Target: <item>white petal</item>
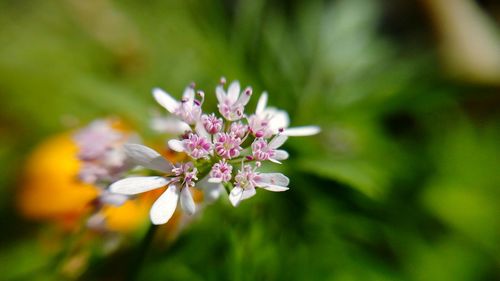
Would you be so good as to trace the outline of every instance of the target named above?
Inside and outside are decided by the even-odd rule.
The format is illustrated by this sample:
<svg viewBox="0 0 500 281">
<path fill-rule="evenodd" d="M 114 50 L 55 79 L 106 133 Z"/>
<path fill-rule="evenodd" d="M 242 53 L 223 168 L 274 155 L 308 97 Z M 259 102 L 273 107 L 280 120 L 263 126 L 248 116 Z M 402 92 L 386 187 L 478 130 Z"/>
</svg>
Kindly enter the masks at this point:
<svg viewBox="0 0 500 281">
<path fill-rule="evenodd" d="M 269 158 L 269 162 L 270 161 L 277 164 L 282 164 L 282 162 L 278 161 L 278 160 L 273 158 Z"/>
<path fill-rule="evenodd" d="M 267 184 L 284 186 L 288 186 L 289 182 L 289 178 L 284 175 L 280 173 L 260 173 L 259 176 L 258 183 L 261 184 Z"/>
<path fill-rule="evenodd" d="M 205 138 L 210 142 L 211 138 L 210 134 L 208 133 L 200 120 L 200 121 L 197 122 L 195 126 L 195 130 L 198 135 Z"/>
<path fill-rule="evenodd" d="M 264 112 L 273 116 L 269 122 L 269 128 L 275 133 L 277 133 L 279 129 L 283 128 L 287 128 L 289 125 L 289 117 L 286 111 L 280 110 L 278 110 L 274 108 L 267 108 Z"/>
<path fill-rule="evenodd" d="M 141 193 L 162 187 L 168 184 L 169 181 L 166 178 L 157 176 L 151 177 L 131 177 L 120 180 L 110 185 L 109 190 L 115 193 L 127 195 L 132 195 Z"/>
<path fill-rule="evenodd" d="M 186 87 L 183 93 L 183 99 L 187 100 L 188 101 L 193 101 L 195 96 L 195 91 L 193 87 L 189 86 L 187 87 Z"/>
<path fill-rule="evenodd" d="M 227 94 L 227 97 L 230 103 L 230 104 L 234 104 L 237 100 L 240 93 L 240 85 L 238 81 L 233 81 L 229 86 Z"/>
<path fill-rule="evenodd" d="M 204 201 L 209 202 L 207 203 L 213 202 L 219 198 L 221 193 L 222 193 L 223 188 L 222 184 L 209 184 L 206 188 L 204 192 Z"/>
<path fill-rule="evenodd" d="M 153 95 L 155 99 L 157 102 L 171 113 L 174 113 L 175 111 L 179 106 L 179 102 L 172 97 L 167 93 L 161 89 L 157 88 L 153 88 Z"/>
<path fill-rule="evenodd" d="M 184 150 L 184 146 L 182 141 L 175 139 L 173 139 L 168 141 L 168 146 L 173 150 L 177 152 L 183 152 Z"/>
<path fill-rule="evenodd" d="M 316 126 L 301 126 L 303 127 L 298 127 L 288 128 L 282 133 L 283 135 L 292 136 L 308 136 L 317 134 L 321 131 L 320 127 Z"/>
<path fill-rule="evenodd" d="M 253 197 L 256 193 L 256 192 L 255 188 L 248 188 L 250 189 L 245 189 L 243 192 L 241 199 L 241 201 L 244 200 L 249 199 L 247 198 Z"/>
<path fill-rule="evenodd" d="M 257 181 L 258 187 L 268 190 L 268 191 L 279 192 L 285 191 L 289 189 L 290 188 L 286 187 L 289 183 L 289 178 L 280 173 L 262 173 Z"/>
<path fill-rule="evenodd" d="M 229 195 L 229 199 L 233 206 L 235 207 L 238 205 L 241 200 L 243 193 L 243 189 L 240 187 L 234 187 L 231 191 Z"/>
<path fill-rule="evenodd" d="M 210 203 L 216 200 L 220 197 L 221 192 L 223 189 L 223 187 L 219 179 L 219 182 L 210 182 L 211 178 L 207 177 L 205 177 L 197 183 L 197 187 L 201 188 L 203 191 L 204 197 L 204 201 Z"/>
<path fill-rule="evenodd" d="M 151 128 L 156 131 L 162 133 L 168 133 L 176 135 L 182 134 L 186 131 L 188 131 L 192 128 L 186 123 L 176 118 L 168 117 L 154 117 L 151 122 Z"/>
<path fill-rule="evenodd" d="M 191 192 L 188 187 L 184 187 L 181 192 L 180 199 L 181 208 L 182 208 L 184 212 L 185 212 L 189 215 L 193 215 L 195 213 L 196 209 L 195 205 Z"/>
<path fill-rule="evenodd" d="M 172 164 L 167 161 L 164 157 L 154 150 L 148 147 L 138 144 L 125 144 L 124 147 L 126 154 L 138 165 L 151 169 L 163 172 L 168 173 L 172 170 Z"/>
<path fill-rule="evenodd" d="M 287 136 L 282 135 L 278 135 L 272 139 L 269 143 L 269 148 L 274 149 L 278 148 L 284 144 L 288 138 Z"/>
<path fill-rule="evenodd" d="M 240 104 L 244 106 L 248 103 L 252 95 L 252 89 L 249 87 L 243 91 L 239 97 L 237 101 L 237 104 Z M 247 94 L 247 90 L 251 91 L 250 92 L 250 94 Z"/>
<path fill-rule="evenodd" d="M 226 99 L 226 95 L 223 89 L 223 87 L 222 85 L 218 85 L 216 88 L 216 95 L 219 104 L 223 104 L 225 99 Z"/>
<path fill-rule="evenodd" d="M 260 187 L 269 191 L 278 192 L 280 192 L 286 191 L 290 188 L 286 187 L 277 185 L 269 185 L 265 186 Z"/>
<path fill-rule="evenodd" d="M 275 150 L 274 152 L 275 154 L 273 158 L 276 160 L 285 160 L 289 158 L 289 155 L 287 151 L 283 150 Z"/>
<path fill-rule="evenodd" d="M 99 196 L 99 200 L 103 203 L 115 206 L 120 206 L 124 204 L 129 198 L 129 196 L 121 194 L 115 193 L 113 193 L 107 190 L 106 190 Z"/>
<path fill-rule="evenodd" d="M 176 208 L 179 196 L 180 190 L 177 185 L 171 185 L 155 202 L 152 207 L 150 211 L 150 218 L 153 224 L 158 225 L 167 223 L 174 213 Z"/>
<path fill-rule="evenodd" d="M 222 181 L 222 179 L 218 178 L 209 178 L 207 181 L 210 183 L 221 183 Z"/>
<path fill-rule="evenodd" d="M 267 92 L 263 92 L 260 97 L 257 104 L 256 111 L 255 110 L 256 115 L 260 115 L 265 109 L 267 104 L 268 96 Z"/>
<path fill-rule="evenodd" d="M 106 228 L 106 218 L 102 213 L 96 213 L 88 218 L 86 224 L 88 228 L 95 230 L 105 230 Z"/>
</svg>

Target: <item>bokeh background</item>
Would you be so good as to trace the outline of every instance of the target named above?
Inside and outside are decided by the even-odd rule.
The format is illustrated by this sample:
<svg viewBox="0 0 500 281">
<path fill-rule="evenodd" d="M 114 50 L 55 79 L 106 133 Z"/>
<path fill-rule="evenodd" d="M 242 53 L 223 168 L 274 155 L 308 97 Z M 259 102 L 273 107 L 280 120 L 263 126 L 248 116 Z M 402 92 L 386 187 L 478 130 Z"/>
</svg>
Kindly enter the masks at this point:
<svg viewBox="0 0 500 281">
<path fill-rule="evenodd" d="M 0 13 L 0 280 L 121 280 L 126 272 L 127 248 L 112 256 L 95 255 L 79 263 L 77 273 L 65 274 L 50 262 L 54 252 L 46 245 L 65 237 L 54 235 L 46 223 L 22 216 L 16 198 L 24 181 L 26 161 L 35 147 L 47 138 L 84 125 L 96 118 L 119 116 L 147 135 L 149 118 L 159 109 L 149 91 L 158 85 L 179 98 L 185 85 L 193 81 L 208 94 L 204 108 L 215 110 L 214 89 L 221 75 L 253 87 L 256 93 L 268 90 L 271 104 L 289 111 L 293 125 L 318 124 L 324 131 L 315 137 L 289 139 L 286 146 L 292 157 L 277 169 L 291 177 L 291 190 L 283 194 L 263 193 L 233 209 L 224 199 L 204 210 L 174 241 L 149 253 L 140 272 L 140 280 L 500 280 L 500 2 L 492 0 L 376 0 L 365 0 L 133 1 L 91 0 L 27 1 L 1 0 Z M 52 193 L 48 192 L 39 198 L 39 204 L 51 204 Z"/>
</svg>

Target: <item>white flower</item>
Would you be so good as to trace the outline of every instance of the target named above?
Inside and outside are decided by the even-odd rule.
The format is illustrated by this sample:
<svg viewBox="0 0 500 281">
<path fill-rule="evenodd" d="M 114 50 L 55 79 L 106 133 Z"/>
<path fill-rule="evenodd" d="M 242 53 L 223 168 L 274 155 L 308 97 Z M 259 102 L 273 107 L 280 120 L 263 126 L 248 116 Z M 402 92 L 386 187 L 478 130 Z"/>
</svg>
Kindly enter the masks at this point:
<svg viewBox="0 0 500 281">
<path fill-rule="evenodd" d="M 136 144 L 125 145 L 128 154 L 138 165 L 165 173 L 167 176 L 133 177 L 125 178 L 114 183 L 109 187 L 110 191 L 116 193 L 126 195 L 133 195 L 153 190 L 158 188 L 167 187 L 166 191 L 155 201 L 150 211 L 150 218 L 153 224 L 162 224 L 167 223 L 175 211 L 178 201 L 180 201 L 181 208 L 188 214 L 193 215 L 196 209 L 194 201 L 189 188 L 194 186 L 197 170 L 189 162 L 175 167 L 171 164 L 157 152 L 148 147 Z"/>
<path fill-rule="evenodd" d="M 195 129 L 195 133 L 191 132 L 184 135 L 182 140 L 172 139 L 167 142 L 170 149 L 171 149 L 177 152 L 184 152 L 194 159 L 205 158 L 212 154 L 212 148 L 211 137 L 204 127 L 200 119 L 200 121 L 196 123 Z"/>
<path fill-rule="evenodd" d="M 277 149 L 285 143 L 288 138 L 287 136 L 278 135 L 272 139 L 269 143 L 263 138 L 259 138 L 255 139 L 251 146 L 252 150 L 252 154 L 253 160 L 264 161 L 268 160 L 275 163 L 281 164 L 280 160 L 286 160 L 289 155 L 285 150 L 279 150 Z"/>
<path fill-rule="evenodd" d="M 218 101 L 218 105 L 219 111 L 227 120 L 231 121 L 235 121 L 241 119 L 244 115 L 244 107 L 248 102 L 252 94 L 252 89 L 248 86 L 240 95 L 240 85 L 238 81 L 234 81 L 229 85 L 227 93 L 223 88 L 224 82 L 216 87 L 216 94 Z"/>
<path fill-rule="evenodd" d="M 278 133 L 282 130 L 281 134 L 287 136 L 307 136 L 316 134 L 320 132 L 320 128 L 317 126 L 305 126 L 292 128 L 288 128 L 290 122 L 289 117 L 286 111 L 277 109 L 273 107 L 267 107 L 268 94 L 265 91 L 259 98 L 255 113 L 248 118 L 249 125 L 250 129 L 254 136 L 268 138 Z"/>
<path fill-rule="evenodd" d="M 231 191 L 229 195 L 230 202 L 236 207 L 241 201 L 250 198 L 256 194 L 255 188 L 257 187 L 275 192 L 280 192 L 288 190 L 289 179 L 281 173 L 258 173 L 249 165 L 245 165 L 238 173 L 235 178 L 235 187 Z"/>
<path fill-rule="evenodd" d="M 212 148 L 212 144 L 209 139 L 194 133 L 188 133 L 187 137 L 181 141 L 182 140 L 171 140 L 167 143 L 171 149 L 178 152 L 185 152 L 191 157 L 195 159 L 203 158 L 207 158 L 211 152 Z"/>
<path fill-rule="evenodd" d="M 191 85 L 186 88 L 183 94 L 181 101 L 178 101 L 161 89 L 157 88 L 153 89 L 153 95 L 156 101 L 171 113 L 177 116 L 182 120 L 188 124 L 194 124 L 200 119 L 201 113 L 201 105 L 203 101 L 196 100 L 194 87 Z M 203 98 L 204 95 L 200 91 L 200 96 Z M 177 126 L 183 126 L 182 124 Z"/>
<path fill-rule="evenodd" d="M 179 204 L 184 212 L 191 214 L 203 207 L 203 202 L 196 207 L 190 190 L 196 185 L 203 193 L 205 202 L 208 203 L 218 198 L 225 186 L 234 186 L 229 193 L 229 199 L 232 205 L 236 206 L 242 201 L 255 195 L 257 187 L 278 193 L 288 190 L 289 179 L 281 173 L 261 173 L 256 171 L 266 161 L 277 163 L 288 158 L 288 153 L 280 148 L 290 136 L 303 136 L 317 134 L 320 130 L 318 126 L 309 126 L 288 128 L 290 122 L 288 114 L 282 110 L 267 106 L 268 93 L 263 93 L 259 99 L 254 115 L 248 116 L 244 112 L 253 90 L 249 87 L 242 91 L 238 81 L 232 82 L 225 91 L 225 79 L 215 88 L 219 111 L 223 119 L 212 113 L 203 113 L 201 108 L 204 98 L 204 92 L 195 92 L 194 85 L 185 89 L 182 100 L 178 101 L 161 89 L 153 89 L 153 95 L 157 102 L 174 116 L 167 118 L 157 118 L 153 120 L 152 127 L 159 131 L 179 134 L 178 138 L 170 139 L 167 143 L 173 151 L 186 153 L 186 162 L 174 166 L 153 149 L 140 145 L 125 145 L 125 152 L 138 165 L 160 172 L 162 176 L 130 177 L 113 183 L 109 188 L 113 195 L 119 194 L 128 196 L 160 188 L 167 188 L 151 207 L 150 216 L 153 224 L 163 224 L 169 221 Z M 121 197 L 110 197 L 109 202 L 121 203 Z M 232 169 L 235 163 L 241 163 L 241 170 Z M 90 171 L 97 174 L 100 170 Z"/>
</svg>

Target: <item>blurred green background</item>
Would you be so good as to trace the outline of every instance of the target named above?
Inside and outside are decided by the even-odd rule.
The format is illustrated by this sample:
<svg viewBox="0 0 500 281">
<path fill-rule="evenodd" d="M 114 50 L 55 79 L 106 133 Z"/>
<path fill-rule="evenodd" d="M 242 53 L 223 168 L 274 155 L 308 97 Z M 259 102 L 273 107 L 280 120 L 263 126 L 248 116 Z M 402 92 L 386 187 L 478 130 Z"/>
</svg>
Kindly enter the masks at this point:
<svg viewBox="0 0 500 281">
<path fill-rule="evenodd" d="M 289 111 L 293 125 L 319 124 L 323 130 L 319 136 L 291 139 L 286 146 L 292 158 L 279 168 L 291 178 L 291 190 L 282 194 L 261 193 L 235 209 L 221 201 L 207 208 L 202 216 L 189 225 L 172 246 L 151 252 L 145 263 L 139 280 L 500 280 L 500 5 L 498 1 L 446 0 L 406 1 L 402 0 L 214 1 L 133 1 L 91 0 L 29 1 L 1 0 L 0 11 L 0 280 L 65 280 L 52 269 L 43 269 L 49 259 L 38 249 L 36 236 L 45 227 L 18 216 L 14 199 L 22 176 L 23 161 L 35 145 L 49 136 L 109 115 L 121 116 L 138 127 L 146 128 L 153 111 L 160 111 L 149 93 L 157 85 L 179 98 L 184 87 L 193 80 L 208 94 L 204 108 L 215 110 L 214 87 L 221 76 L 253 86 L 256 93 L 268 90 L 271 104 Z M 81 280 L 121 280 L 123 266 L 111 258 L 90 266 L 95 271 L 75 277 Z"/>
</svg>

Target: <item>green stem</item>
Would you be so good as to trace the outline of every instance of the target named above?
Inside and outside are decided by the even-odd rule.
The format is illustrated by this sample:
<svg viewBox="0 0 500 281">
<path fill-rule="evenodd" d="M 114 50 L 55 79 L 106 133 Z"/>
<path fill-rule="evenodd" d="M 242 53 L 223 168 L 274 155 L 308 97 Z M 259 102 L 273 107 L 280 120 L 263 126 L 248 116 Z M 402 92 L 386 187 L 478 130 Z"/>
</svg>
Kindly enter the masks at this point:
<svg viewBox="0 0 500 281">
<path fill-rule="evenodd" d="M 228 194 L 230 194 L 231 190 L 231 187 L 229 183 L 225 183 L 227 184 L 223 184 L 223 186 Z"/>
<path fill-rule="evenodd" d="M 138 248 L 134 257 L 131 261 L 131 263 L 129 267 L 129 271 L 126 277 L 126 280 L 131 281 L 137 280 L 138 277 L 145 259 L 149 249 L 151 245 L 158 226 L 151 224 L 141 243 Z"/>
</svg>

